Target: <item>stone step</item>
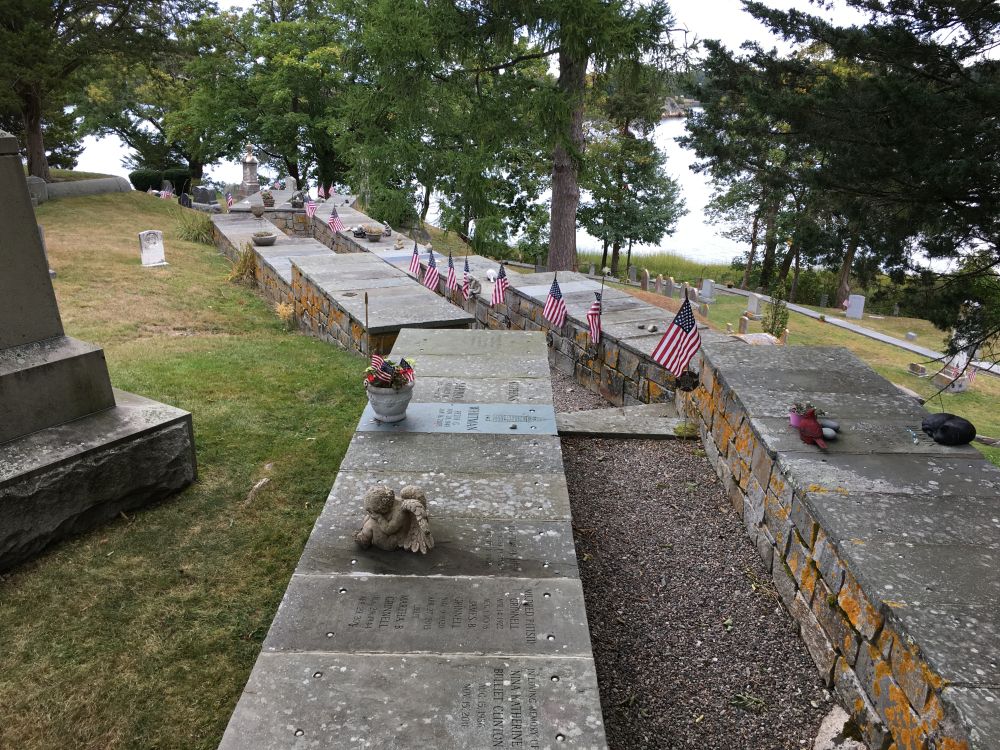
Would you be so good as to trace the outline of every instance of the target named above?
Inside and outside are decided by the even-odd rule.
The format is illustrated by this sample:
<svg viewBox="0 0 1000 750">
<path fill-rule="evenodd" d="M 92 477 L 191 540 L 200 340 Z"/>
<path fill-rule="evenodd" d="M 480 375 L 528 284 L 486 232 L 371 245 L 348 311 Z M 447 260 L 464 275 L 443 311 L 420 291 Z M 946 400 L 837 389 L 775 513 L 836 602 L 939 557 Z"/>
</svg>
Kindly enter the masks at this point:
<svg viewBox="0 0 1000 750">
<path fill-rule="evenodd" d="M 643 439 L 669 439 L 690 437 L 689 422 L 678 417 L 672 403 L 656 403 L 622 407 L 556 414 L 558 434 L 564 437 L 609 437 Z"/>
</svg>

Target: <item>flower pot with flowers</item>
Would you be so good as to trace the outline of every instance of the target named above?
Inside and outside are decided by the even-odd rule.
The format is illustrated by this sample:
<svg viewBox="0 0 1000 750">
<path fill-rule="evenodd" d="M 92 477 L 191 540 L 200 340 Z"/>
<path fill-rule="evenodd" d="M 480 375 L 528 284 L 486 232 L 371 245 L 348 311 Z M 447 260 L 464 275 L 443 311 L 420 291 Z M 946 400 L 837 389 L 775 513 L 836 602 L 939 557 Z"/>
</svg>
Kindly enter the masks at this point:
<svg viewBox="0 0 1000 750">
<path fill-rule="evenodd" d="M 405 417 L 406 408 L 411 399 L 415 377 L 412 361 L 402 357 L 397 364 L 374 353 L 371 364 L 365 371 L 364 380 L 368 398 L 376 417 L 379 421 L 389 423 L 402 421 Z"/>
<path fill-rule="evenodd" d="M 810 402 L 807 401 L 806 403 L 794 402 L 790 408 L 789 413 L 789 420 L 790 426 L 798 427 L 802 416 L 806 415 L 810 411 L 815 411 L 815 416 L 820 417 L 825 415 L 825 411 L 816 407 Z"/>
</svg>

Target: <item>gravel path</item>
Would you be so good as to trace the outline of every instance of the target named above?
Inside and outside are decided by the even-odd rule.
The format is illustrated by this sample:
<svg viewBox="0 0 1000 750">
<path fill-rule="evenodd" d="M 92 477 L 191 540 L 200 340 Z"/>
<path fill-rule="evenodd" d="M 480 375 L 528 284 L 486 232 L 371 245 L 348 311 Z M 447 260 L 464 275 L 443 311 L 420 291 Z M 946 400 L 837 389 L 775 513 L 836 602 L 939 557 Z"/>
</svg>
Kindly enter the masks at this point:
<svg viewBox="0 0 1000 750">
<path fill-rule="evenodd" d="M 770 750 L 811 748 L 819 724 L 833 704 L 788 615 L 780 607 L 768 576 L 696 441 L 624 441 L 576 438 L 562 440 L 575 534 L 609 745 L 614 750 L 675 748 Z M 557 412 L 610 406 L 606 402 L 558 373 L 552 373 Z"/>
</svg>

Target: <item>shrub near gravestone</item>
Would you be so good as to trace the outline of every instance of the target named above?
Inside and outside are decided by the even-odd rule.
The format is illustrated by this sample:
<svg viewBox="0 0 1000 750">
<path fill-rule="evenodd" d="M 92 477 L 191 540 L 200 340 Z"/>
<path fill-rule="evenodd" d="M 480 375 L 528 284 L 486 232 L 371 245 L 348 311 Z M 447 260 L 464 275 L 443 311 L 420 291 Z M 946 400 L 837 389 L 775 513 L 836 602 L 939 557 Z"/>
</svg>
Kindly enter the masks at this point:
<svg viewBox="0 0 1000 750">
<path fill-rule="evenodd" d="M 771 302 L 768 306 L 761 323 L 763 330 L 777 338 L 781 338 L 787 326 L 789 315 L 786 302 L 788 291 L 786 283 L 774 286 L 770 292 Z"/>
<path fill-rule="evenodd" d="M 145 169 L 138 169 L 129 173 L 129 180 L 136 190 L 142 192 L 146 192 L 151 189 L 155 190 L 159 190 L 163 178 L 161 170 Z"/>
</svg>

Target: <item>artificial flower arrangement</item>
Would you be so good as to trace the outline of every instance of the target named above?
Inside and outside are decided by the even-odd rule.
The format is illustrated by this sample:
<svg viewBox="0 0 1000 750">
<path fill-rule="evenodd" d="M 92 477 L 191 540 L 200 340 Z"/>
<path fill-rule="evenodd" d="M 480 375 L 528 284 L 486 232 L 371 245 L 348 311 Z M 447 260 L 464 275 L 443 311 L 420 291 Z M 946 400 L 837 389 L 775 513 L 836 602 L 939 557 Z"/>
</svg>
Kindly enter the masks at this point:
<svg viewBox="0 0 1000 750">
<path fill-rule="evenodd" d="M 364 372 L 364 380 L 369 387 L 382 388 L 390 388 L 398 390 L 414 382 L 415 374 L 412 360 L 405 358 L 401 358 L 398 363 L 374 355 L 372 363 Z"/>
</svg>

